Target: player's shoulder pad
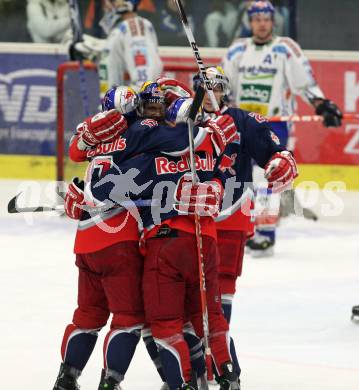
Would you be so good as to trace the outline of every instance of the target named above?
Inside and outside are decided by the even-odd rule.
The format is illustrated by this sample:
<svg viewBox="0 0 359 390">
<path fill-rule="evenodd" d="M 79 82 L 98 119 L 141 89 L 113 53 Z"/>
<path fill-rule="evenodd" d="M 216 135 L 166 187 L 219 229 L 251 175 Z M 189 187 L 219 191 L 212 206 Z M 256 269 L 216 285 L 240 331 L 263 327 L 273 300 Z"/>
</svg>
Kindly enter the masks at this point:
<svg viewBox="0 0 359 390">
<path fill-rule="evenodd" d="M 243 116 L 242 117 L 242 112 L 244 112 L 244 111 L 236 107 L 228 107 L 223 113 L 223 115 L 230 115 L 236 123 L 237 120 L 241 121 Z M 238 128 L 238 123 L 237 126 Z"/>
<path fill-rule="evenodd" d="M 278 42 L 279 43 L 272 48 L 277 47 L 275 46 L 283 48 L 280 50 L 285 50 L 291 52 L 289 53 L 293 53 L 297 58 L 299 58 L 303 56 L 303 53 L 300 47 L 297 42 L 296 42 L 292 39 L 288 37 L 279 37 Z"/>
<path fill-rule="evenodd" d="M 227 54 L 227 60 L 232 60 L 235 56 L 239 56 L 240 55 L 245 51 L 248 44 L 248 39 L 246 38 L 239 38 L 234 41 L 229 48 Z"/>
</svg>

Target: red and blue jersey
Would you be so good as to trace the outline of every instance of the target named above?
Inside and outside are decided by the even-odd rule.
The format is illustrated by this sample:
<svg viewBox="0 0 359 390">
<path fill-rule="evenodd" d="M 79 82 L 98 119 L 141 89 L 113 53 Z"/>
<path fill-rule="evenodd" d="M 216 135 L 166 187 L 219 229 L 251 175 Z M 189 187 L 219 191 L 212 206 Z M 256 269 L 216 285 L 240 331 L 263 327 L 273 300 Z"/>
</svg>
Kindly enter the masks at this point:
<svg viewBox="0 0 359 390">
<path fill-rule="evenodd" d="M 96 157 L 91 163 L 89 171 L 91 178 L 91 194 L 96 200 L 96 204 L 105 203 L 111 207 L 126 202 L 127 205 L 132 201 L 139 203 L 146 204 L 137 208 L 133 207 L 132 212 L 136 214 L 146 237 L 154 235 L 160 226 L 165 224 L 170 227 L 195 234 L 195 228 L 193 216 L 181 214 L 175 207 L 175 197 L 178 183 L 184 174 L 190 172 L 190 161 L 188 155 L 174 156 L 162 153 L 143 153 L 124 161 L 114 154 L 110 157 L 109 164 L 105 172 L 96 162 L 103 157 Z M 204 182 L 216 179 L 223 181 L 224 177 L 218 166 L 217 159 L 209 152 L 197 151 L 195 157 L 196 170 L 200 181 Z M 201 218 L 203 234 L 216 238 L 216 231 L 213 219 L 209 217 Z"/>
<path fill-rule="evenodd" d="M 224 106 L 221 110 L 222 114 L 227 114 L 232 117 L 236 125 L 240 139 L 226 146 L 219 168 L 225 177 L 226 182 L 224 199 L 223 200 L 221 213 L 216 219 L 216 225 L 218 230 L 233 230 L 250 231 L 253 221 L 251 217 L 251 211 L 253 207 L 254 194 L 252 180 L 252 158 L 262 169 L 270 159 L 274 153 L 283 150 L 272 131 L 268 121 L 263 117 L 255 113 L 250 113 L 241 109 Z"/>
<path fill-rule="evenodd" d="M 105 172 L 113 166 L 113 161 L 118 166 L 129 159 L 142 153 L 152 153 L 156 151 L 163 151 L 164 153 L 159 160 L 156 160 L 160 171 L 173 171 L 173 164 L 168 159 L 172 156 L 180 156 L 188 154 L 188 131 L 186 123 L 171 127 L 161 124 L 151 119 L 139 119 L 135 117 L 126 117 L 130 126 L 126 132 L 111 142 L 98 145 L 94 148 L 87 151 L 79 150 L 77 146 L 78 134 L 72 139 L 69 154 L 74 161 L 96 160 L 92 165 L 96 164 L 98 170 Z M 92 215 L 83 211 L 78 227 L 75 243 L 75 253 L 87 253 L 97 251 L 120 241 L 138 240 L 138 231 L 137 222 L 126 210 L 115 208 L 108 211 Z M 208 132 L 204 128 L 194 127 L 196 149 L 212 153 L 212 146 Z M 187 163 L 184 159 L 179 169 L 185 171 Z M 116 229 L 118 225 L 126 228 Z M 145 168 L 141 165 L 140 169 Z"/>
</svg>

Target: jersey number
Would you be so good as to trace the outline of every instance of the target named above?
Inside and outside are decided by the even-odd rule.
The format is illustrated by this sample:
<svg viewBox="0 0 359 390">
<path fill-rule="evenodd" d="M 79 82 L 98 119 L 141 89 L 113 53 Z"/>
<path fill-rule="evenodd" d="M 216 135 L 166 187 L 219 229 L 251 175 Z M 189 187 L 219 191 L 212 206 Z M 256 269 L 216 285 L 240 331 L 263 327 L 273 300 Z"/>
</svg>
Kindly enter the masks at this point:
<svg viewBox="0 0 359 390">
<path fill-rule="evenodd" d="M 86 173 L 86 182 L 90 182 L 93 177 L 101 178 L 103 174 L 104 174 L 111 168 L 113 164 L 113 160 L 112 156 L 104 157 L 100 156 L 102 157 L 95 157 L 89 165 L 87 170 Z"/>
</svg>

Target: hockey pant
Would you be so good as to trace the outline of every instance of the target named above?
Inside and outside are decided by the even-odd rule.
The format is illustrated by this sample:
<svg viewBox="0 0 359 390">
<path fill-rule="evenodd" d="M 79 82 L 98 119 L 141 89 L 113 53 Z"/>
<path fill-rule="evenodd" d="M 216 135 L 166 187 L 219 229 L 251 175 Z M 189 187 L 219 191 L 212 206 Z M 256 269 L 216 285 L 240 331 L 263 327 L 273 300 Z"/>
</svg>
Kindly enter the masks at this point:
<svg viewBox="0 0 359 390">
<path fill-rule="evenodd" d="M 196 238 L 193 234 L 176 231 L 176 237 L 155 238 L 149 239 L 146 243 L 146 251 L 143 284 L 146 320 L 150 325 L 152 334 L 158 348 L 162 367 L 166 381 L 169 385 L 171 390 L 180 387 L 182 383 L 190 381 L 191 375 L 190 352 L 183 335 L 183 328 L 188 316 L 198 336 L 203 338 L 203 326 L 201 308 Z M 203 236 L 204 269 L 206 280 L 208 313 L 209 317 L 209 340 L 214 361 L 220 373 L 222 364 L 231 360 L 229 352 L 228 325 L 222 313 L 220 304 L 218 282 L 218 254 L 216 242 L 212 237 Z"/>
<path fill-rule="evenodd" d="M 109 371 L 113 371 L 119 378 L 123 377 L 129 365 L 140 337 L 140 333 L 144 322 L 142 291 L 143 258 L 139 253 L 137 241 L 123 241 L 99 251 L 87 254 L 77 254 L 76 263 L 79 271 L 78 286 L 78 306 L 74 313 L 73 322 L 66 327 L 62 343 L 61 351 L 63 362 L 81 371 L 85 366 L 94 348 L 97 338 L 98 331 L 105 326 L 110 315 L 112 313 L 111 329 L 105 338 L 104 347 L 104 365 Z"/>
</svg>

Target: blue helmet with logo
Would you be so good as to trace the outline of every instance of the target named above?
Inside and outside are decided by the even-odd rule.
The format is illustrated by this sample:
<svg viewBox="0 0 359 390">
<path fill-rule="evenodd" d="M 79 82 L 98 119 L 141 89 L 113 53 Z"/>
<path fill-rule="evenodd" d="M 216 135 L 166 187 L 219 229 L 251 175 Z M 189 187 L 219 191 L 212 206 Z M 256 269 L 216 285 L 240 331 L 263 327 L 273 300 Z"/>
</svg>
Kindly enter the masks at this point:
<svg viewBox="0 0 359 390">
<path fill-rule="evenodd" d="M 163 105 L 163 114 L 165 109 L 165 99 L 164 92 L 160 86 L 157 82 L 147 81 L 142 85 L 139 94 L 138 92 L 139 100 L 138 112 L 140 116 L 144 115 L 146 105 L 151 103 L 155 103 Z"/>
<path fill-rule="evenodd" d="M 255 14 L 263 14 L 271 16 L 272 20 L 274 18 L 274 14 L 275 10 L 274 7 L 270 1 L 266 0 L 261 1 L 259 0 L 254 0 L 249 6 L 247 10 L 247 13 L 250 20 Z"/>
<path fill-rule="evenodd" d="M 144 104 L 149 103 L 156 103 L 165 104 L 165 100 L 164 93 L 160 86 L 157 82 L 147 81 L 141 86 L 141 88 L 139 94 L 140 102 Z"/>
<path fill-rule="evenodd" d="M 102 111 L 108 111 L 114 109 L 118 110 L 121 114 L 126 114 L 133 111 L 137 108 L 138 104 L 138 97 L 135 91 L 131 87 L 127 86 L 114 86 L 107 91 L 102 101 Z"/>
<path fill-rule="evenodd" d="M 174 124 L 184 122 L 186 122 L 188 118 L 191 107 L 193 102 L 193 98 L 187 97 L 180 97 L 171 103 L 171 104 L 166 110 L 166 120 Z"/>
</svg>

